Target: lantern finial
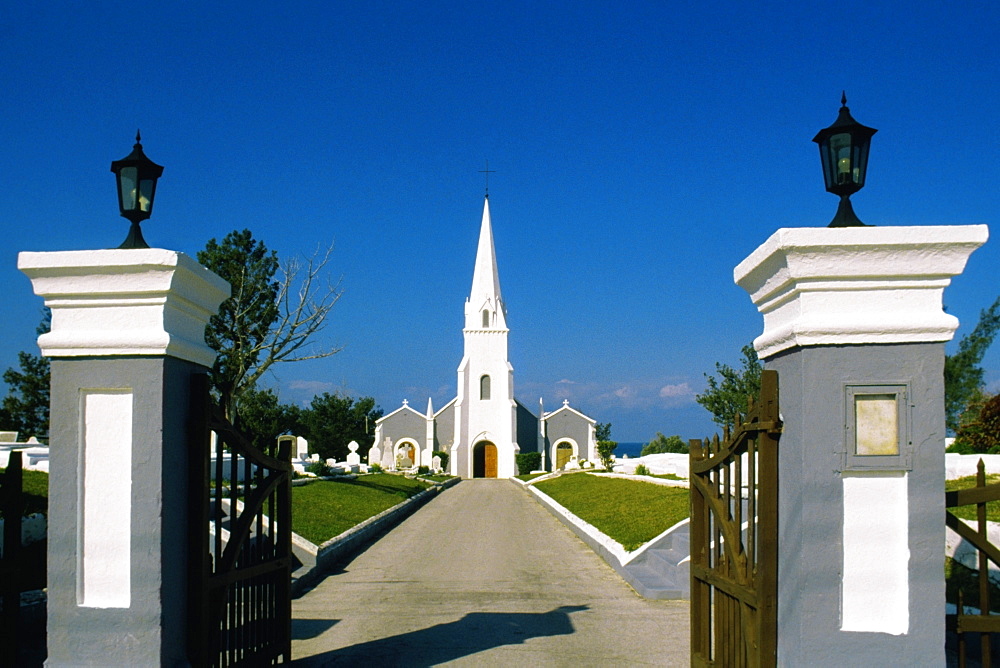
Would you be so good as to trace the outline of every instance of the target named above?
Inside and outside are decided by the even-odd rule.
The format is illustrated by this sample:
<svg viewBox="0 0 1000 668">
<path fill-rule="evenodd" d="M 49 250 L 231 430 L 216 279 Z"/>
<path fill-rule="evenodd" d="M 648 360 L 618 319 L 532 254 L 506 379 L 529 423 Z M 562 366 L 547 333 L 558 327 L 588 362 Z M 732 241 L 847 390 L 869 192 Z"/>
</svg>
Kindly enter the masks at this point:
<svg viewBox="0 0 1000 668">
<path fill-rule="evenodd" d="M 847 104 L 846 91 L 842 90 L 842 96 L 841 103 L 844 108 Z"/>
<path fill-rule="evenodd" d="M 136 143 L 138 144 L 141 143 L 141 138 L 139 129 L 137 129 L 136 139 Z"/>
</svg>

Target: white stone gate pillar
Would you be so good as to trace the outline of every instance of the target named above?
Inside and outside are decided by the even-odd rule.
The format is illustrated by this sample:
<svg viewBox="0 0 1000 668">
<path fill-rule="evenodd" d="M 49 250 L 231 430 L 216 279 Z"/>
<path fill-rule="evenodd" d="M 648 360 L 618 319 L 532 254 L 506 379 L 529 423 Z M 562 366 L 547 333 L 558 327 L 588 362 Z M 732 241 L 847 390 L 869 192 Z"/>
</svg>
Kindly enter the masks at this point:
<svg viewBox="0 0 1000 668">
<path fill-rule="evenodd" d="M 942 310 L 942 294 L 951 277 L 962 273 L 969 254 L 988 239 L 987 227 L 973 226 L 813 228 L 780 229 L 735 269 L 735 278 L 764 316 L 764 332 L 753 342 L 766 367 L 779 371 L 780 409 L 784 423 L 779 450 L 778 664 L 783 665 L 944 665 L 944 425 L 943 380 L 944 342 L 951 339 L 959 321 Z"/>
<path fill-rule="evenodd" d="M 211 366 L 215 354 L 204 342 L 204 326 L 230 292 L 228 284 L 184 254 L 160 249 L 20 253 L 18 264 L 52 312 L 52 330 L 38 338 L 42 354 L 51 358 L 51 408 L 48 555 L 48 666 L 113 665 L 154 666 L 187 664 L 188 448 L 186 436 L 190 376 Z"/>
</svg>

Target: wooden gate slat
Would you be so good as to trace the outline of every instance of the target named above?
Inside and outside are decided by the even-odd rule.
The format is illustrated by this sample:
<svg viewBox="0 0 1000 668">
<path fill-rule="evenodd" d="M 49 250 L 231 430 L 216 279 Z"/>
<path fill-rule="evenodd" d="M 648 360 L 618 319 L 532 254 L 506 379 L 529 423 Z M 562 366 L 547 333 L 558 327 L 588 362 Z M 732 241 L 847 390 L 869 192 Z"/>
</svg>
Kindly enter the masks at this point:
<svg viewBox="0 0 1000 668">
<path fill-rule="evenodd" d="M 717 436 L 706 444 L 694 439 L 690 445 L 691 552 L 691 663 L 695 666 L 776 666 L 777 636 L 777 445 L 781 427 L 778 411 L 778 380 L 776 371 L 767 370 L 762 373 L 760 398 L 756 401 L 750 400 L 747 415 L 739 417 L 733 430 L 726 429 L 721 443 Z"/>
<path fill-rule="evenodd" d="M 249 440 L 232 427 L 209 398 L 207 376 L 199 373 L 192 381 L 191 444 L 198 456 L 192 457 L 191 610 L 192 627 L 189 653 L 193 666 L 265 665 L 291 661 L 291 612 L 290 589 L 291 559 L 291 448 L 287 442 L 274 444 L 272 452 L 256 450 Z M 211 433 L 216 433 L 216 467 L 210 467 Z M 223 453 L 231 457 L 229 464 L 223 465 Z M 229 490 L 224 490 L 223 479 L 228 480 Z M 224 495 L 229 509 L 223 508 Z"/>
</svg>

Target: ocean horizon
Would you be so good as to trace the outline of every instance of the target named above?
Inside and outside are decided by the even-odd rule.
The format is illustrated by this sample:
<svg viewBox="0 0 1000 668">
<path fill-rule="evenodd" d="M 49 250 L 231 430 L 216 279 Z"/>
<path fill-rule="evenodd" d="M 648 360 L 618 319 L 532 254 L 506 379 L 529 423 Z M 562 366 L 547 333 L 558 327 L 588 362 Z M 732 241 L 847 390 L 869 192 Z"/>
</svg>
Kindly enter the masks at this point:
<svg viewBox="0 0 1000 668">
<path fill-rule="evenodd" d="M 630 458 L 639 457 L 643 446 L 647 443 L 641 442 L 619 442 L 617 447 L 614 452 L 615 456 L 619 458 L 626 455 Z"/>
</svg>

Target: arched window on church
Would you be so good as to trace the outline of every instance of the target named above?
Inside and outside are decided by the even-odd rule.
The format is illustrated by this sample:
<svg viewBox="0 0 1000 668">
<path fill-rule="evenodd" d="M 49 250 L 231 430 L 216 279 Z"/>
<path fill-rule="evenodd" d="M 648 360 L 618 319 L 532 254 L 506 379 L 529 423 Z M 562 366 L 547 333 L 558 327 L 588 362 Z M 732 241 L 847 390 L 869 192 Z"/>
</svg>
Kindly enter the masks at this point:
<svg viewBox="0 0 1000 668">
<path fill-rule="evenodd" d="M 488 328 L 490 323 L 489 313 L 489 309 L 484 309 L 482 313 L 482 328 Z"/>
<path fill-rule="evenodd" d="M 480 380 L 480 384 L 481 400 L 490 400 L 490 375 L 483 375 Z"/>
</svg>

